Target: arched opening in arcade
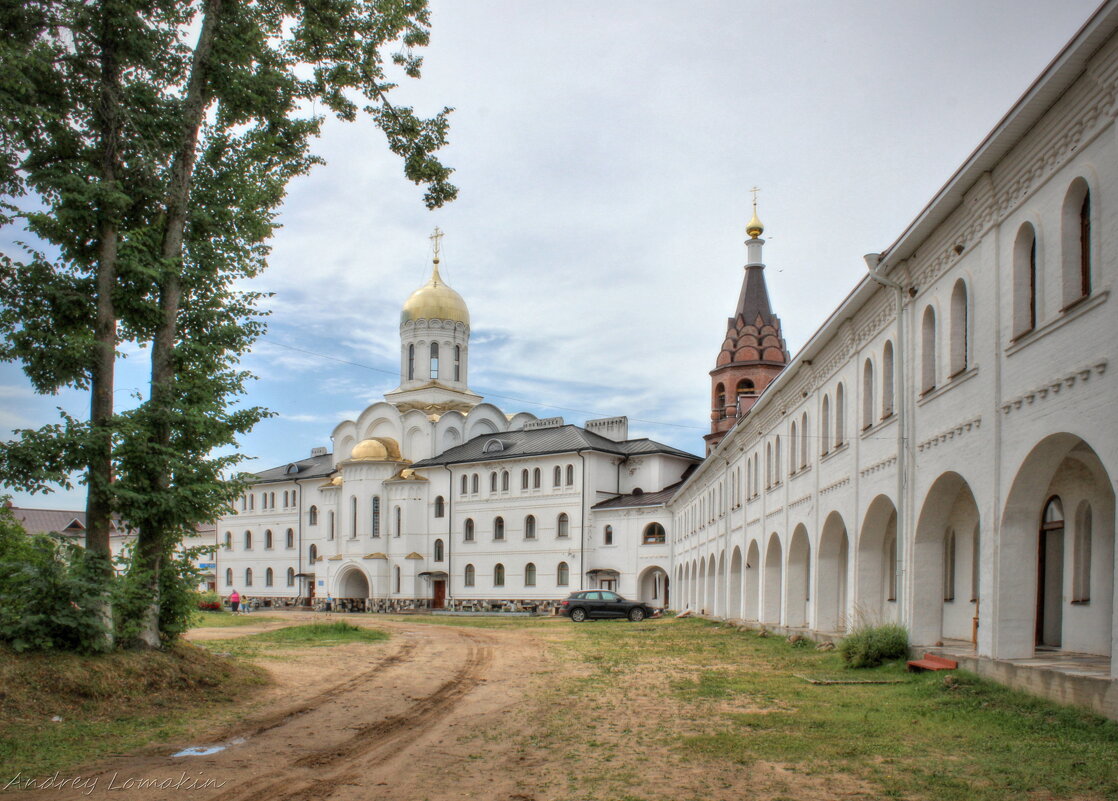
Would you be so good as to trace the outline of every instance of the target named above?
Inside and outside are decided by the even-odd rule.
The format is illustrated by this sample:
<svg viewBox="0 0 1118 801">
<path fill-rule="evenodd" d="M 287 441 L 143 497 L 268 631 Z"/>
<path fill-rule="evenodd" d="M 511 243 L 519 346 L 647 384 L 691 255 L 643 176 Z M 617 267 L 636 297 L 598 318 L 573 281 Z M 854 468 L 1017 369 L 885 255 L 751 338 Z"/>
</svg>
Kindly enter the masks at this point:
<svg viewBox="0 0 1118 801">
<path fill-rule="evenodd" d="M 667 608 L 669 603 L 669 577 L 666 571 L 657 565 L 644 569 L 638 579 L 638 596 L 640 600 L 654 607 Z"/>
<path fill-rule="evenodd" d="M 808 613 L 811 593 L 810 576 L 811 549 L 806 528 L 803 524 L 798 524 L 794 530 L 788 549 L 788 563 L 785 578 L 785 625 L 792 627 L 806 627 L 809 620 Z"/>
<path fill-rule="evenodd" d="M 823 632 L 842 632 L 847 629 L 850 618 L 848 599 L 849 538 L 844 520 L 838 512 L 832 512 L 826 519 L 820 536 L 817 560 L 817 576 L 815 628 Z"/>
<path fill-rule="evenodd" d="M 334 594 L 334 603 L 336 611 L 366 611 L 371 597 L 371 586 L 368 578 L 363 570 L 354 564 L 344 568 L 336 580 L 336 590 Z"/>
<path fill-rule="evenodd" d="M 898 584 L 897 559 L 897 510 L 892 500 L 884 495 L 879 495 L 869 504 L 858 539 L 857 575 L 855 587 L 855 601 L 853 625 L 877 626 L 882 624 L 899 622 L 897 595 Z"/>
<path fill-rule="evenodd" d="M 774 625 L 780 624 L 783 559 L 783 551 L 778 534 L 774 532 L 770 536 L 768 545 L 766 550 L 762 590 L 763 596 L 761 621 L 767 624 Z"/>
</svg>

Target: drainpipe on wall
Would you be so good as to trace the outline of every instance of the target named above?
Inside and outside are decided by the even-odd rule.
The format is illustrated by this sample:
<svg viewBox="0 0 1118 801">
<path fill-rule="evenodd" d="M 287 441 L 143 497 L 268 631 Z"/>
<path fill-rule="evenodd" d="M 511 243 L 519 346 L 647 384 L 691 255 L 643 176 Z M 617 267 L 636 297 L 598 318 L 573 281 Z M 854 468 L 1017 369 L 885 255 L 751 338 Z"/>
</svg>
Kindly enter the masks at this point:
<svg viewBox="0 0 1118 801">
<path fill-rule="evenodd" d="M 580 525 L 579 568 L 579 590 L 585 589 L 585 549 L 587 505 L 587 469 L 585 456 L 586 450 L 578 450 L 577 454 L 582 462 L 582 483 Z"/>
<path fill-rule="evenodd" d="M 908 446 L 907 428 L 909 423 L 906 363 L 906 328 L 904 316 L 905 299 L 905 287 L 900 283 L 884 277 L 881 271 L 886 266 L 881 254 L 871 253 L 864 256 L 871 279 L 883 286 L 894 290 L 896 301 L 897 333 L 897 346 L 894 350 L 893 378 L 894 382 L 894 409 L 898 416 L 897 439 L 897 529 L 896 533 L 897 551 L 897 563 L 901 566 L 896 595 L 898 599 L 906 598 L 907 584 L 905 580 L 905 542 L 908 505 L 906 501 L 907 477 L 911 459 Z M 899 619 L 904 623 L 904 614 Z"/>
</svg>

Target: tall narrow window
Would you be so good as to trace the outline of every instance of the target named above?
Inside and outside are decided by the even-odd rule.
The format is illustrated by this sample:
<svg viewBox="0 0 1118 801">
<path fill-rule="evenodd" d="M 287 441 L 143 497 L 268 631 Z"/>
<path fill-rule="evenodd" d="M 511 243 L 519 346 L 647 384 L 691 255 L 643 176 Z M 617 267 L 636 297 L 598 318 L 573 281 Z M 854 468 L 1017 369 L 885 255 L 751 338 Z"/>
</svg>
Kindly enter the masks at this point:
<svg viewBox="0 0 1118 801">
<path fill-rule="evenodd" d="M 1091 593 L 1092 535 L 1092 509 L 1088 502 L 1084 501 L 1080 505 L 1076 517 L 1076 529 L 1074 537 L 1072 603 L 1085 604 L 1090 601 Z"/>
<path fill-rule="evenodd" d="M 270 567 L 266 569 L 265 578 L 265 587 L 272 587 L 274 582 L 274 570 Z"/>
<path fill-rule="evenodd" d="M 800 459 L 802 468 L 807 468 L 809 461 L 809 444 L 810 440 L 809 435 L 809 428 L 807 412 L 803 412 L 801 419 L 801 435 L 802 441 Z"/>
<path fill-rule="evenodd" d="M 525 565 L 524 580 L 525 587 L 534 587 L 536 584 L 536 568 L 534 564 L 530 562 Z"/>
<path fill-rule="evenodd" d="M 1020 228 L 1015 242 L 1013 254 L 1013 334 L 1016 339 L 1035 329 L 1037 318 L 1037 247 L 1035 230 L 1031 224 L 1027 223 Z"/>
<path fill-rule="evenodd" d="M 574 465 L 567 465 L 565 472 L 565 482 L 566 486 L 573 486 L 574 482 Z"/>
<path fill-rule="evenodd" d="M 526 491 L 529 487 L 529 473 L 528 469 L 523 469 L 521 475 L 521 489 Z"/>
<path fill-rule="evenodd" d="M 553 487 L 559 487 L 562 482 L 562 470 L 560 466 L 556 466 L 553 471 Z"/>
<path fill-rule="evenodd" d="M 557 568 L 557 586 L 568 586 L 569 582 L 569 565 L 565 562 L 560 562 Z"/>
<path fill-rule="evenodd" d="M 265 531 L 264 544 L 265 549 L 269 550 L 273 549 L 273 532 L 269 529 Z"/>
<path fill-rule="evenodd" d="M 725 389 L 723 384 L 720 383 L 715 386 L 714 411 L 718 419 L 722 419 L 726 417 L 726 412 L 725 408 L 726 404 Z"/>
<path fill-rule="evenodd" d="M 1065 197 L 1062 214 L 1061 251 L 1062 264 L 1063 308 L 1068 308 L 1092 293 L 1091 268 L 1091 198 L 1087 182 L 1081 177 L 1073 181 Z"/>
<path fill-rule="evenodd" d="M 479 491 L 479 474 L 473 473 L 471 479 L 471 492 L 476 495 Z"/>
<path fill-rule="evenodd" d="M 439 347 L 438 343 L 431 343 L 430 348 L 430 379 L 436 379 L 439 377 Z"/>
<path fill-rule="evenodd" d="M 862 395 L 862 425 L 863 431 L 873 426 L 875 422 L 874 410 L 875 392 L 873 363 L 867 358 L 864 363 L 863 370 Z"/>
<path fill-rule="evenodd" d="M 475 586 L 475 567 L 471 564 L 466 564 L 464 571 L 464 586 L 469 587 Z"/>
<path fill-rule="evenodd" d="M 891 341 L 886 341 L 882 356 L 882 420 L 890 417 L 894 411 L 894 380 L 893 376 L 894 370 L 893 346 Z"/>
<path fill-rule="evenodd" d="M 414 380 L 415 349 L 414 344 L 409 344 L 407 354 L 407 376 L 408 380 Z"/>
<path fill-rule="evenodd" d="M 434 543 L 433 556 L 433 561 L 438 562 L 444 561 L 444 543 L 442 539 L 436 539 Z"/>
<path fill-rule="evenodd" d="M 317 506 L 312 505 L 308 512 L 308 525 L 314 526 L 318 524 L 318 511 Z"/>
<path fill-rule="evenodd" d="M 943 601 L 951 601 L 955 600 L 956 578 L 956 535 L 954 529 L 950 528 L 946 532 L 944 540 L 943 571 Z"/>
<path fill-rule="evenodd" d="M 285 541 L 285 549 L 294 549 L 294 541 L 295 537 L 293 529 L 289 528 L 286 530 Z"/>
<path fill-rule="evenodd" d="M 318 557 L 317 545 L 313 544 L 309 546 L 308 553 L 308 559 L 309 563 L 313 565 L 317 561 Z"/>
<path fill-rule="evenodd" d="M 606 525 L 604 529 L 603 536 L 603 545 L 613 545 L 613 530 L 612 525 Z"/>
<path fill-rule="evenodd" d="M 845 440 L 845 424 L 846 420 L 845 403 L 845 392 L 843 383 L 839 383 L 835 392 L 835 444 L 836 448 L 844 444 Z"/>
<path fill-rule="evenodd" d="M 498 475 L 496 471 L 492 471 L 490 477 L 490 493 L 497 493 L 497 485 Z"/>
<path fill-rule="evenodd" d="M 505 569 L 503 564 L 498 563 L 494 566 L 493 583 L 494 587 L 503 587 L 505 584 Z"/>
<path fill-rule="evenodd" d="M 539 489 L 541 486 L 542 475 L 541 470 L 539 467 L 533 469 L 533 489 Z"/>
<path fill-rule="evenodd" d="M 246 530 L 244 533 L 244 550 L 252 550 L 252 535 L 251 531 Z"/>
<path fill-rule="evenodd" d="M 772 486 L 773 460 L 772 457 L 772 443 L 769 441 L 766 445 L 766 476 L 765 485 L 767 489 Z"/>
<path fill-rule="evenodd" d="M 497 516 L 494 521 L 494 540 L 505 540 L 505 527 L 503 517 Z"/>
<path fill-rule="evenodd" d="M 331 510 L 328 515 L 328 540 L 335 540 L 335 512 Z"/>
<path fill-rule="evenodd" d="M 936 386 L 936 320 L 934 308 L 930 305 L 925 308 L 922 320 L 921 335 L 921 388 L 923 393 L 931 392 Z"/>
<path fill-rule="evenodd" d="M 467 518 L 464 522 L 464 541 L 473 541 L 475 530 L 473 518 Z"/>
<path fill-rule="evenodd" d="M 381 500 L 379 496 L 373 496 L 371 500 L 371 537 L 380 537 L 381 529 Z"/>
<path fill-rule="evenodd" d="M 525 518 L 524 535 L 525 539 L 536 539 L 536 520 L 533 515 L 529 515 Z"/>
<path fill-rule="evenodd" d="M 560 513 L 557 522 L 557 537 L 564 538 L 569 536 L 569 519 L 567 513 Z"/>
<path fill-rule="evenodd" d="M 821 454 L 824 455 L 828 454 L 830 449 L 830 399 L 828 395 L 824 395 L 821 408 Z"/>
<path fill-rule="evenodd" d="M 797 423 L 794 419 L 790 424 L 789 447 L 790 458 L 789 461 L 789 475 L 795 474 L 797 467 L 796 455 L 798 452 L 798 428 Z"/>
<path fill-rule="evenodd" d="M 781 480 L 782 472 L 781 440 L 779 435 L 775 436 L 773 456 L 774 460 L 774 477 L 773 479 L 774 483 L 779 484 Z"/>
<path fill-rule="evenodd" d="M 400 506 L 396 506 L 394 509 L 394 537 L 400 537 L 402 533 L 402 510 Z"/>
<path fill-rule="evenodd" d="M 286 574 L 286 587 L 295 587 L 295 571 L 293 567 L 288 567 Z"/>
<path fill-rule="evenodd" d="M 461 346 L 456 345 L 454 349 L 454 381 L 459 382 L 461 381 Z"/>
<path fill-rule="evenodd" d="M 510 489 L 510 476 L 509 471 L 506 470 L 501 472 L 501 488 L 502 492 L 508 492 Z"/>
<path fill-rule="evenodd" d="M 399 566 L 394 566 L 394 592 L 397 594 L 401 592 L 401 570 Z"/>
<path fill-rule="evenodd" d="M 436 497 L 434 505 L 434 517 L 441 518 L 445 516 L 445 501 L 442 495 Z"/>
<path fill-rule="evenodd" d="M 245 578 L 244 583 L 246 587 L 251 587 L 253 583 L 253 572 L 252 568 L 245 568 Z"/>
<path fill-rule="evenodd" d="M 356 496 L 351 496 L 351 538 L 356 538 L 358 535 L 358 501 Z"/>
<path fill-rule="evenodd" d="M 232 586 L 233 582 L 233 573 L 232 568 L 227 568 L 226 573 L 225 580 L 226 586 Z"/>
<path fill-rule="evenodd" d="M 461 495 L 466 495 L 468 491 L 468 475 L 462 475 L 460 485 L 461 483 L 460 492 Z"/>
<path fill-rule="evenodd" d="M 964 281 L 959 278 L 953 289 L 951 301 L 951 312 L 950 373 L 953 377 L 965 371 L 968 367 L 969 305 L 967 289 Z"/>
</svg>

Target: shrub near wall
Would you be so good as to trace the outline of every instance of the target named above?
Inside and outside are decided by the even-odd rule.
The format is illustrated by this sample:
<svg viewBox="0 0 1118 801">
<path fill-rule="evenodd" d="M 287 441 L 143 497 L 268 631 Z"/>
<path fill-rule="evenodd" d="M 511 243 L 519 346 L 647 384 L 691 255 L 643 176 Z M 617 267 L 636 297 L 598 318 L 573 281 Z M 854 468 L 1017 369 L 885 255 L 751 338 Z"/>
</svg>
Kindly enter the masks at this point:
<svg viewBox="0 0 1118 801">
<path fill-rule="evenodd" d="M 839 651 L 847 666 L 853 668 L 869 668 L 878 666 L 888 661 L 905 658 L 908 650 L 908 639 L 907 630 L 902 626 L 893 624 L 856 629 L 839 643 Z"/>
</svg>

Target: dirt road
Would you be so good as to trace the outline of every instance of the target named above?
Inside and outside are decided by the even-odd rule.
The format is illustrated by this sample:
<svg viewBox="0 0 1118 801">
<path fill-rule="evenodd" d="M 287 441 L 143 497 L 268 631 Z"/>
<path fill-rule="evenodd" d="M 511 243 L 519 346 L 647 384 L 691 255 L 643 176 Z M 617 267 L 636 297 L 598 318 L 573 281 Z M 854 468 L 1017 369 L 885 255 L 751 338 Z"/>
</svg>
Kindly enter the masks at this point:
<svg viewBox="0 0 1118 801">
<path fill-rule="evenodd" d="M 475 759 L 472 732 L 501 730 L 496 724 L 520 704 L 527 688 L 541 679 L 549 664 L 544 639 L 522 631 L 492 631 L 375 619 L 369 622 L 392 631 L 388 643 L 337 646 L 268 666 L 278 679 L 263 710 L 240 726 L 206 742 L 170 744 L 100 764 L 91 775 L 59 774 L 55 786 L 32 789 L 14 797 L 65 799 L 111 798 L 126 801 L 178 798 L 248 801 L 466 799 L 527 799 L 515 763 L 524 759 L 510 752 L 508 765 L 501 765 L 502 750 L 487 743 L 485 760 Z M 198 638 L 240 636 L 277 625 L 261 616 L 261 623 L 229 630 L 199 629 Z M 192 745 L 200 755 L 174 756 Z"/>
</svg>

